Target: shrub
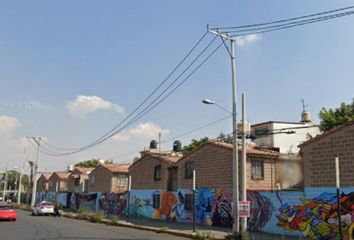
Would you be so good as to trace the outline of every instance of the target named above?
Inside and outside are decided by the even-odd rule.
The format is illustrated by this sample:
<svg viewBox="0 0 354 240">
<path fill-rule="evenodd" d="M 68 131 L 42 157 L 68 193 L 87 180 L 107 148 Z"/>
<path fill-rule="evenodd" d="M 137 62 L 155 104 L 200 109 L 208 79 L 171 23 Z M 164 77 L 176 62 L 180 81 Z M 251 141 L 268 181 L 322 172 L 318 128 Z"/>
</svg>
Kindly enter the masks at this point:
<svg viewBox="0 0 354 240">
<path fill-rule="evenodd" d="M 193 236 L 193 239 L 202 240 L 211 240 L 215 239 L 215 235 L 210 231 L 206 232 L 196 232 L 196 235 Z"/>
<path fill-rule="evenodd" d="M 77 218 L 81 220 L 89 220 L 89 217 L 90 213 L 88 209 L 86 208 L 81 208 L 77 210 L 76 215 L 77 213 Z"/>
<path fill-rule="evenodd" d="M 98 212 L 99 213 L 89 214 L 88 219 L 90 222 L 96 223 L 100 223 L 104 217 L 104 215 L 103 214 Z"/>
<path fill-rule="evenodd" d="M 119 217 L 117 216 L 112 216 L 110 219 L 110 225 L 114 226 L 118 225 L 118 223 Z"/>
</svg>

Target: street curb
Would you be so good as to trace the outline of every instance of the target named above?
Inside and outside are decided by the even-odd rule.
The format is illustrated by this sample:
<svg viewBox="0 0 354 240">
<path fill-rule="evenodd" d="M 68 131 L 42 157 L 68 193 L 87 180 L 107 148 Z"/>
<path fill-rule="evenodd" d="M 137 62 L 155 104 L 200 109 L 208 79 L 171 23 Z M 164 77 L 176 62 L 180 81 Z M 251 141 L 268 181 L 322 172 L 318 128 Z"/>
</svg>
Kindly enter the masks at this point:
<svg viewBox="0 0 354 240">
<path fill-rule="evenodd" d="M 110 226 L 114 226 L 125 227 L 139 230 L 143 230 L 158 233 L 163 233 L 177 236 L 190 238 L 192 239 L 198 234 L 194 233 L 186 233 L 174 230 L 151 227 L 147 226 L 137 225 L 127 222 L 123 222 L 118 220 L 117 223 L 112 224 L 111 220 L 107 219 L 103 219 L 98 223 L 105 224 Z M 76 218 L 76 214 L 70 213 L 65 213 L 61 216 L 68 218 L 77 220 L 81 220 Z M 226 238 L 214 237 L 213 238 L 213 239 L 218 240 L 223 240 Z M 90 221 L 86 220 L 84 221 L 86 221 Z"/>
</svg>

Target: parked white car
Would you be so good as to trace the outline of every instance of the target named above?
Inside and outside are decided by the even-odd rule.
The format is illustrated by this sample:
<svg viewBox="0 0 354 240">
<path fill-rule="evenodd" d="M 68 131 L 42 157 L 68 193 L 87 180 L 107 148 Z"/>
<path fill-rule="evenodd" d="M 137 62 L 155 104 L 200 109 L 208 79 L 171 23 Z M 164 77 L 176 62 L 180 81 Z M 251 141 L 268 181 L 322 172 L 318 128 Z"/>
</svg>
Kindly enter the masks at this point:
<svg viewBox="0 0 354 240">
<path fill-rule="evenodd" d="M 50 215 L 48 214 L 54 215 L 54 205 L 50 202 L 43 201 L 39 203 L 32 209 L 32 215 L 36 216 L 43 215 Z"/>
</svg>

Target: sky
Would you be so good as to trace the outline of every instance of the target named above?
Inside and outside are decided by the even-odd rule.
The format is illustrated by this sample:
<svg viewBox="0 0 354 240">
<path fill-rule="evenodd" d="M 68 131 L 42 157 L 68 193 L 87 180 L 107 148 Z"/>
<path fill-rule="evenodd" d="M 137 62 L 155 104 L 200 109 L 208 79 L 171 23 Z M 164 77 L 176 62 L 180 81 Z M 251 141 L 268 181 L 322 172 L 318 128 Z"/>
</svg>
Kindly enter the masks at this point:
<svg viewBox="0 0 354 240">
<path fill-rule="evenodd" d="M 36 150 L 26 140 L 26 136 L 40 136 L 49 144 L 64 148 L 75 148 L 87 145 L 103 135 L 131 113 L 158 85 L 174 68 L 206 31 L 206 24 L 216 27 L 234 26 L 264 22 L 310 14 L 353 5 L 353 1 L 307 0 L 291 1 L 271 0 L 231 1 L 191 0 L 169 1 L 163 0 L 99 1 L 69 0 L 55 1 L 35 1 L 2 1 L 0 12 L 0 172 L 8 165 L 9 169 L 23 166 L 24 161 L 35 160 Z M 322 107 L 333 108 L 344 102 L 350 103 L 353 97 L 354 55 L 354 15 L 342 18 L 285 30 L 238 39 L 236 49 L 237 103 L 239 121 L 242 93 L 246 94 L 247 118 L 251 124 L 272 120 L 297 122 L 301 120 L 302 105 L 301 99 L 305 100 L 314 123 L 319 123 L 318 114 Z M 39 153 L 39 171 L 52 171 L 63 170 L 70 164 L 89 159 L 112 159 L 117 163 L 130 162 L 161 133 L 162 149 L 170 150 L 175 139 L 181 140 L 183 145 L 190 143 L 191 139 L 204 137 L 215 138 L 222 132 L 231 133 L 231 118 L 219 122 L 189 134 L 183 134 L 229 115 L 215 105 L 203 105 L 202 100 L 206 98 L 212 99 L 227 109 L 231 109 L 231 74 L 230 59 L 225 47 L 222 47 L 189 79 L 152 111 L 107 141 L 93 148 L 73 155 L 54 157 Z M 204 46 L 214 37 L 208 33 L 203 41 Z M 214 47 L 221 42 L 217 39 Z"/>
</svg>

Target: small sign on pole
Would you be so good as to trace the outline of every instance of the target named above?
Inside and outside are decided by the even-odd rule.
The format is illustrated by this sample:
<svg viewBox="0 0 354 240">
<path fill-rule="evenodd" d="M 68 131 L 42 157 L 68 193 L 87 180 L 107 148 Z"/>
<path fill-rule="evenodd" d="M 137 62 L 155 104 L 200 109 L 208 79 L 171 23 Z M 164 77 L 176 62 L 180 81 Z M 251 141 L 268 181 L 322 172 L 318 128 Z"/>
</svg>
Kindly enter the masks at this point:
<svg viewBox="0 0 354 240">
<path fill-rule="evenodd" d="M 250 201 L 239 201 L 239 217 L 250 217 Z"/>
</svg>

